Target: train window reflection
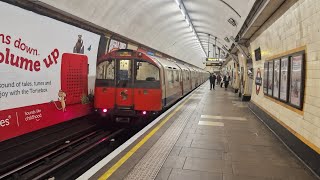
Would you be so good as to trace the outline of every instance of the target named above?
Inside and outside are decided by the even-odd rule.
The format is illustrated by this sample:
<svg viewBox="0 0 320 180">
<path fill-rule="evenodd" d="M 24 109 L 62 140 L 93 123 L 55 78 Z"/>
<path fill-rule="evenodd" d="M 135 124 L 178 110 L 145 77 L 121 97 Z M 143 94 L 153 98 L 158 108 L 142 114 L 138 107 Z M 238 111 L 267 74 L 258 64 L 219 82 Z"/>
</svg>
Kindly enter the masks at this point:
<svg viewBox="0 0 320 180">
<path fill-rule="evenodd" d="M 101 62 L 97 67 L 97 74 L 96 78 L 99 79 L 103 79 L 114 80 L 114 65 L 115 61 L 113 60 L 109 60 L 107 61 Z"/>
<path fill-rule="evenodd" d="M 141 61 L 137 61 L 136 64 L 136 80 L 153 81 L 159 81 L 160 77 L 159 69 L 155 66 L 147 62 Z"/>
</svg>

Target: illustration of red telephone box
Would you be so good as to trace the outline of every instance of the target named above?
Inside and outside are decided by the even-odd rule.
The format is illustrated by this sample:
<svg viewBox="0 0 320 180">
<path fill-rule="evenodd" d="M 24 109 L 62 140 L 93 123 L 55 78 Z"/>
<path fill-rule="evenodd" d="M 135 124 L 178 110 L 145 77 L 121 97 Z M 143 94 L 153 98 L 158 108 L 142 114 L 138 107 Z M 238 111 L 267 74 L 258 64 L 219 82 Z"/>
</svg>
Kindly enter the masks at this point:
<svg viewBox="0 0 320 180">
<path fill-rule="evenodd" d="M 61 70 L 61 88 L 66 94 L 66 104 L 68 105 L 81 103 L 81 100 L 83 96 L 87 96 L 88 94 L 88 58 L 86 55 L 80 54 L 65 53 L 62 55 Z"/>
</svg>

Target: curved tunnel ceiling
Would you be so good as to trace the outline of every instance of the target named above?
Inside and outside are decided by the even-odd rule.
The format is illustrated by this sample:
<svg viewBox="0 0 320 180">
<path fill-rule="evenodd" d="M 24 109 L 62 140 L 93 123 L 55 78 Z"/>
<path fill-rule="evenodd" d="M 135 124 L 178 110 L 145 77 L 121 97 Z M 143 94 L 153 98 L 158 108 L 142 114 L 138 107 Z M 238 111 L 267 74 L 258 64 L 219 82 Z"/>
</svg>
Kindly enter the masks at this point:
<svg viewBox="0 0 320 180">
<path fill-rule="evenodd" d="M 200 67 L 204 67 L 203 62 L 208 50 L 208 34 L 210 34 L 209 50 L 210 50 L 209 56 L 212 56 L 214 39 L 216 36 L 218 41 L 216 45 L 222 49 L 222 46 L 231 47 L 232 43 L 224 40 L 225 37 L 236 36 L 249 13 L 253 5 L 256 0 L 88 0 L 84 1 L 74 0 L 38 0 L 41 2 L 71 14 L 107 29 L 146 45 L 161 52 L 168 54 L 174 57 Z M 190 24 L 194 26 L 195 33 L 193 32 L 180 9 L 179 3 L 183 5 L 186 11 L 185 15 L 190 18 Z M 236 22 L 238 26 L 232 26 L 227 20 L 232 17 Z"/>
</svg>

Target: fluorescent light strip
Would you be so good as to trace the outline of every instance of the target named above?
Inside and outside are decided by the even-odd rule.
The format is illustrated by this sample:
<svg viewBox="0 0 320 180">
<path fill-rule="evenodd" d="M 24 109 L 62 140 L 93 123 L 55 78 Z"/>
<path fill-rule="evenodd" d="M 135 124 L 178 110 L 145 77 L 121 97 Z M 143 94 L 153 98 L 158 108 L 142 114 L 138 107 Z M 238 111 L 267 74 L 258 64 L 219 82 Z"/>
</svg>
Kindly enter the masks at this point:
<svg viewBox="0 0 320 180">
<path fill-rule="evenodd" d="M 185 20 L 193 33 L 196 37 L 196 38 L 198 41 L 200 46 L 203 51 L 204 55 L 207 56 L 206 53 L 205 49 L 204 49 L 200 40 L 198 36 L 192 23 L 187 11 L 186 10 L 186 9 L 182 1 L 180 0 L 175 0 L 175 1 L 179 7 L 181 12 L 185 19 Z"/>
<path fill-rule="evenodd" d="M 175 0 L 175 2 L 176 2 L 179 7 L 180 5 L 180 4 L 179 0 Z"/>
</svg>

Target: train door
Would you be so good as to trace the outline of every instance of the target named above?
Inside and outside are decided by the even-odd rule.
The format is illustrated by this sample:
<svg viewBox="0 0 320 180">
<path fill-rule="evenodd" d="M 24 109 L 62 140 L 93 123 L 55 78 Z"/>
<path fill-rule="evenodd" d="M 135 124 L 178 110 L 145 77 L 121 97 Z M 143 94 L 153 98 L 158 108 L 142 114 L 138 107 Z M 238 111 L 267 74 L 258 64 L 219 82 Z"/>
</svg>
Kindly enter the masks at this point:
<svg viewBox="0 0 320 180">
<path fill-rule="evenodd" d="M 162 108 L 162 93 L 160 79 L 160 69 L 155 65 L 147 61 L 143 60 L 135 60 L 134 67 L 134 100 L 135 110 L 148 112 L 149 111 L 160 111 Z"/>
<path fill-rule="evenodd" d="M 95 94 L 94 98 L 95 107 L 98 108 L 105 109 L 114 108 L 115 102 L 115 71 L 115 67 L 116 61 L 113 59 L 107 59 L 109 60 L 105 60 L 97 65 L 97 69 L 95 87 Z"/>
<path fill-rule="evenodd" d="M 116 70 L 117 68 L 116 83 L 116 90 L 115 103 L 117 108 L 124 110 L 132 110 L 133 108 L 133 80 L 132 75 L 133 77 L 132 70 L 132 64 L 133 60 L 129 59 L 121 59 L 117 61 Z"/>
</svg>

